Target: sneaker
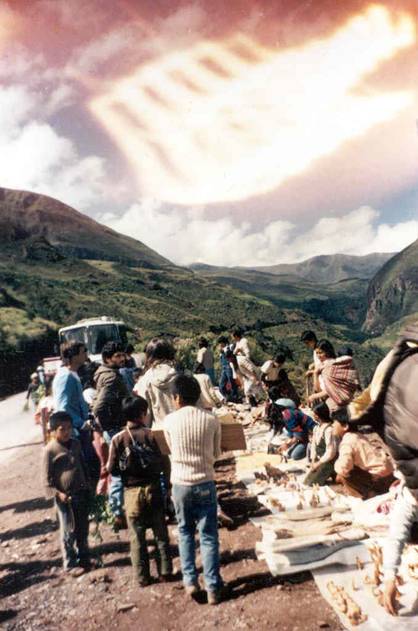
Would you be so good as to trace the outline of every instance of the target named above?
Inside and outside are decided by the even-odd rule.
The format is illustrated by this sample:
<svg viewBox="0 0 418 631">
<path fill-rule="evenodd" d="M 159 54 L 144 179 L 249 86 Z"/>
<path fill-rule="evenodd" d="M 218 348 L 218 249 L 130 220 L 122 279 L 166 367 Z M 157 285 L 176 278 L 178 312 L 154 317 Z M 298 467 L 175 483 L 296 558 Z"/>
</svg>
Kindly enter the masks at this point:
<svg viewBox="0 0 418 631">
<path fill-rule="evenodd" d="M 151 577 L 146 578 L 146 577 L 140 579 L 135 577 L 132 580 L 132 586 L 135 587 L 144 588 L 150 585 L 152 581 Z"/>
<path fill-rule="evenodd" d="M 197 584 L 189 584 L 191 585 L 186 585 L 184 586 L 185 592 L 187 595 L 192 596 L 196 595 L 200 590 L 200 586 Z"/>
<path fill-rule="evenodd" d="M 159 581 L 163 583 L 168 583 L 173 581 L 174 580 L 174 576 L 173 573 L 168 573 L 170 574 L 163 574 L 159 576 Z"/>
<path fill-rule="evenodd" d="M 207 594 L 207 600 L 209 605 L 216 605 L 220 603 L 221 601 L 221 593 L 220 589 L 215 591 L 208 591 Z"/>
</svg>

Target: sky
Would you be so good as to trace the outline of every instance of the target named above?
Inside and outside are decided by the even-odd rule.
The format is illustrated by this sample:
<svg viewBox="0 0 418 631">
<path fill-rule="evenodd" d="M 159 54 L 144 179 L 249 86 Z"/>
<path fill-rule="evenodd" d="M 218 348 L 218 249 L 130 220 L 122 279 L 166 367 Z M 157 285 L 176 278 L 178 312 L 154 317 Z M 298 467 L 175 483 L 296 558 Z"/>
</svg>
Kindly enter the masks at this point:
<svg viewBox="0 0 418 631">
<path fill-rule="evenodd" d="M 50 195 L 114 229 L 140 240 L 179 265 L 197 262 L 223 266 L 275 264 L 300 261 L 318 254 L 388 252 L 399 251 L 418 238 L 418 103 L 417 6 L 416 0 L 347 0 L 337 3 L 333 0 L 195 0 L 0 0 L 0 186 L 23 189 Z"/>
</svg>

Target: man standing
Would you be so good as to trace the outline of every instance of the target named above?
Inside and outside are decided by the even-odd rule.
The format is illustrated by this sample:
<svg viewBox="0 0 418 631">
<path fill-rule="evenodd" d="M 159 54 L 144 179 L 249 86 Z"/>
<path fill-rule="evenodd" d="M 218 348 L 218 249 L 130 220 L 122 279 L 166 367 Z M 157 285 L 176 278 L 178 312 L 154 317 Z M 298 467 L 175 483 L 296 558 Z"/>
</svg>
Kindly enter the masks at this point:
<svg viewBox="0 0 418 631">
<path fill-rule="evenodd" d="M 195 378 L 185 375 L 178 375 L 174 382 L 174 396 L 176 411 L 166 416 L 164 423 L 164 432 L 171 451 L 173 498 L 178 522 L 180 559 L 186 592 L 191 596 L 199 592 L 199 586 L 195 558 L 195 534 L 197 526 L 200 536 L 200 546 L 204 577 L 208 598 L 208 603 L 214 605 L 220 601 L 222 584 L 220 572 L 216 490 L 214 479 L 214 463 L 221 453 L 220 445 L 221 433 L 218 419 L 206 411 L 195 407 L 200 395 L 200 387 Z"/>
<path fill-rule="evenodd" d="M 78 375 L 78 371 L 87 359 L 87 351 L 84 343 L 72 341 L 61 344 L 61 356 L 63 364 L 58 370 L 53 382 L 54 412 L 63 411 L 68 413 L 72 419 L 73 434 L 78 438 L 81 428 L 88 417 L 89 409 L 87 404 L 84 400 L 82 386 Z"/>
<path fill-rule="evenodd" d="M 122 415 L 122 400 L 130 394 L 118 369 L 123 366 L 125 361 L 125 355 L 120 344 L 110 340 L 102 347 L 102 357 L 103 365 L 98 368 L 94 376 L 97 394 L 92 407 L 93 413 L 100 423 L 104 431 L 104 438 L 109 445 L 112 437 L 119 432 L 123 424 Z M 120 476 L 111 476 L 111 482 L 109 492 L 109 502 L 110 508 L 115 518 L 114 524 L 116 529 L 127 528 L 123 512 L 123 486 Z"/>
<path fill-rule="evenodd" d="M 91 431 L 82 428 L 88 418 L 89 408 L 83 396 L 83 389 L 78 372 L 87 360 L 87 352 L 85 343 L 73 341 L 61 345 L 61 354 L 63 365 L 58 369 L 52 385 L 53 407 L 55 412 L 64 411 L 71 417 L 73 438 L 79 439 L 92 483 L 98 482 L 100 474 L 100 463 L 92 444 Z"/>
<path fill-rule="evenodd" d="M 250 349 L 249 344 L 247 338 L 242 336 L 242 330 L 239 328 L 237 328 L 232 331 L 232 337 L 234 341 L 234 347 L 233 352 L 234 350 L 235 355 L 240 355 L 246 357 L 247 359 L 251 359 L 250 354 Z"/>
</svg>

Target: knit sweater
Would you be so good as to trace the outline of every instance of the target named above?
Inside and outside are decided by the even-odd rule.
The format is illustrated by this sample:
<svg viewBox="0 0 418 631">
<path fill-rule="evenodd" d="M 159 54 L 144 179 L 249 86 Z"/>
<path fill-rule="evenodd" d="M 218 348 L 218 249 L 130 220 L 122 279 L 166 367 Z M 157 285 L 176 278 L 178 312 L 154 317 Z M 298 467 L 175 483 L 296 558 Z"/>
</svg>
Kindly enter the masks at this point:
<svg viewBox="0 0 418 631">
<path fill-rule="evenodd" d="M 214 480 L 214 463 L 221 453 L 221 430 L 219 421 L 215 416 L 206 411 L 193 406 L 186 406 L 166 416 L 164 423 L 165 436 L 171 451 L 171 463 L 172 467 L 171 478 L 172 484 L 191 486 Z"/>
<path fill-rule="evenodd" d="M 61 443 L 54 439 L 45 446 L 43 454 L 43 477 L 46 495 L 47 499 L 53 497 L 56 491 L 64 492 L 69 495 L 89 488 L 89 481 L 87 469 L 81 449 L 80 441 L 72 439 L 66 444 Z"/>
</svg>

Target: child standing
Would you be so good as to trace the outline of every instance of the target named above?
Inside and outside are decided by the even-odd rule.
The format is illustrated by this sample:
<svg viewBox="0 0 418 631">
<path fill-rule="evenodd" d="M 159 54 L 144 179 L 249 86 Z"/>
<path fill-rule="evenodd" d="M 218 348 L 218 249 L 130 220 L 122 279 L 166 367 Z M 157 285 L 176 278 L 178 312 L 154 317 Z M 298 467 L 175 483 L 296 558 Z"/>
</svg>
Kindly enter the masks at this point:
<svg viewBox="0 0 418 631">
<path fill-rule="evenodd" d="M 324 485 L 331 476 L 335 474 L 334 467 L 334 463 L 337 458 L 338 452 L 338 439 L 333 433 L 332 423 L 328 406 L 324 403 L 320 403 L 313 407 L 313 417 L 317 424 L 314 428 L 311 444 L 310 458 L 311 462 L 311 469 L 304 481 L 305 484 L 310 486 L 315 484 Z"/>
<path fill-rule="evenodd" d="M 126 427 L 112 438 L 107 469 L 113 475 L 120 475 L 124 489 L 125 509 L 129 530 L 131 559 L 134 572 L 134 579 L 142 587 L 149 585 L 151 581 L 149 558 L 146 539 L 146 530 L 151 527 L 157 544 L 157 563 L 161 581 L 169 581 L 172 576 L 172 562 L 169 547 L 169 538 L 164 511 L 164 506 L 160 482 L 160 477 L 163 467 L 163 458 L 151 431 L 146 426 L 148 406 L 147 401 L 141 397 L 127 397 L 122 402 L 122 415 L 127 422 Z"/>
<path fill-rule="evenodd" d="M 88 545 L 89 507 L 89 500 L 90 494 L 88 473 L 79 441 L 71 437 L 72 433 L 72 420 L 69 414 L 61 411 L 51 415 L 49 422 L 52 438 L 44 449 L 44 475 L 47 498 L 54 498 L 60 525 L 60 536 L 64 570 L 70 570 L 78 566 L 84 569 L 90 569 L 90 554 Z"/>
</svg>

